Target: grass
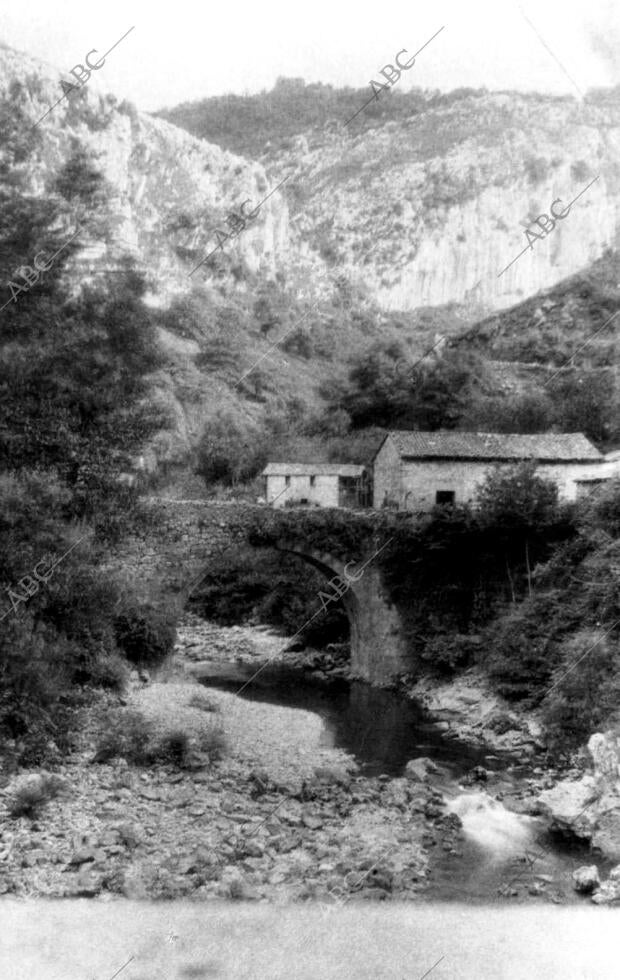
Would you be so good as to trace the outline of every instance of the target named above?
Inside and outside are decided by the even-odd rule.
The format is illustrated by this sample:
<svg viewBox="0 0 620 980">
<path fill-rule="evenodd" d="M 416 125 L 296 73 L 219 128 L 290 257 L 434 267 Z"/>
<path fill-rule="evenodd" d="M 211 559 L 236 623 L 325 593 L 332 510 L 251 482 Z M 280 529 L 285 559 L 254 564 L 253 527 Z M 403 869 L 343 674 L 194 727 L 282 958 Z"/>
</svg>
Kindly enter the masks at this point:
<svg viewBox="0 0 620 980">
<path fill-rule="evenodd" d="M 128 763 L 138 766 L 153 766 L 163 764 L 170 764 L 179 768 L 189 768 L 201 756 L 206 756 L 210 764 L 222 758 L 227 751 L 227 739 L 221 727 L 213 725 L 194 736 L 179 727 L 161 734 L 156 732 L 152 723 L 136 710 L 116 709 L 107 713 L 102 724 L 103 732 L 99 740 L 92 762 L 107 763 L 116 758 L 124 758 Z M 206 700 L 195 697 L 193 706 L 206 711 L 217 710 Z"/>
</svg>

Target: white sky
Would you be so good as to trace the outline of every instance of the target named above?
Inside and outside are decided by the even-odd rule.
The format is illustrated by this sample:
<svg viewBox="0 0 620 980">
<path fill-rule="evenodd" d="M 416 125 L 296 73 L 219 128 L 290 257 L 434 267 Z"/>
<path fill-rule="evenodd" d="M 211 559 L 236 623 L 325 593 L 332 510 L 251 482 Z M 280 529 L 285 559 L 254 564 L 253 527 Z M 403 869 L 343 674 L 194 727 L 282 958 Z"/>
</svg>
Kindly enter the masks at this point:
<svg viewBox="0 0 620 980">
<path fill-rule="evenodd" d="M 0 12 L 0 40 L 67 71 L 81 61 L 92 47 L 104 52 L 133 25 L 134 31 L 115 49 L 96 77 L 97 88 L 131 100 L 144 111 L 216 94 L 254 92 L 271 87 L 278 76 L 300 76 L 309 81 L 364 87 L 404 47 L 412 54 L 445 24 L 443 32 L 424 50 L 399 84 L 404 89 L 417 85 L 447 90 L 462 85 L 562 93 L 576 90 L 524 20 L 523 11 L 580 88 L 620 84 L 620 5 L 617 0 L 435 0 L 423 3 L 412 0 L 315 0 L 301 5 L 298 0 L 203 0 L 108 0 L 89 4 L 86 0 L 16 0 Z"/>
</svg>

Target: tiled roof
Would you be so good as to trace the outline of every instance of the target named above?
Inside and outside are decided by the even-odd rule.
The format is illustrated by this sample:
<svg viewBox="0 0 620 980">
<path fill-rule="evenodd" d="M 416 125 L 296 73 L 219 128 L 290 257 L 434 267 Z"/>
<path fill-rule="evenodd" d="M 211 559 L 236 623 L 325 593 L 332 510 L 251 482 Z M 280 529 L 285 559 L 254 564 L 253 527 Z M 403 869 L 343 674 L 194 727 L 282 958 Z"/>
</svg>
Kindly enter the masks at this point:
<svg viewBox="0 0 620 980">
<path fill-rule="evenodd" d="M 582 433 L 510 434 L 440 430 L 432 432 L 412 431 L 393 431 L 388 434 L 393 439 L 401 458 L 456 458 L 516 461 L 530 459 L 562 462 L 601 461 L 605 458 Z"/>
<path fill-rule="evenodd" d="M 364 467 L 360 465 L 331 463 L 273 463 L 269 462 L 262 472 L 263 476 L 287 475 L 294 476 L 326 475 L 348 477 L 360 477 L 364 471 Z"/>
</svg>

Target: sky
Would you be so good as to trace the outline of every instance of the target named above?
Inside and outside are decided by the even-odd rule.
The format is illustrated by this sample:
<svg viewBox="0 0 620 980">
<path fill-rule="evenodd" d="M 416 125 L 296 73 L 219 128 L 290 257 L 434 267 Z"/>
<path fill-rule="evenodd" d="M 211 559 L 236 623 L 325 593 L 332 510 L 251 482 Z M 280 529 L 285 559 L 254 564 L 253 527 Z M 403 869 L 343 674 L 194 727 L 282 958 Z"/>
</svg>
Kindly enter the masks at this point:
<svg viewBox="0 0 620 980">
<path fill-rule="evenodd" d="M 20 0 L 0 9 L 0 40 L 67 72 L 95 47 L 101 54 L 133 27 L 92 80 L 100 91 L 109 91 L 147 111 L 213 95 L 254 93 L 271 87 L 280 75 L 333 84 L 367 87 L 371 79 L 381 80 L 380 68 L 393 62 L 398 51 L 415 52 L 443 27 L 398 82 L 404 91 L 414 86 L 447 90 L 462 86 L 577 94 L 591 87 L 620 84 L 620 5 L 617 0 L 442 0 L 420 3 L 413 0 L 312 0 L 312 4 L 291 0 L 225 0 L 219 3 L 178 0 L 111 0 L 93 5 L 80 0 Z"/>
</svg>

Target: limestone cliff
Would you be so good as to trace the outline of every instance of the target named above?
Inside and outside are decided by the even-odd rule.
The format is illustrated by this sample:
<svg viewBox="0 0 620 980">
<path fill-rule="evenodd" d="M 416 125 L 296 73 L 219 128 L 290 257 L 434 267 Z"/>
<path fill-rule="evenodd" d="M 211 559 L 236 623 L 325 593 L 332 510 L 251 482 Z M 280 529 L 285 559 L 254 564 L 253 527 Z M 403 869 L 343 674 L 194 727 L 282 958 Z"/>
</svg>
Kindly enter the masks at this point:
<svg viewBox="0 0 620 980">
<path fill-rule="evenodd" d="M 574 100 L 512 94 L 488 94 L 466 98 L 357 133 L 340 126 L 314 132 L 280 157 L 281 172 L 294 175 L 284 189 L 297 195 L 291 223 L 309 245 L 361 275 L 383 307 L 403 310 L 463 301 L 479 282 L 477 298 L 486 310 L 502 309 L 554 284 L 599 257 L 606 248 L 618 245 L 620 172 L 617 161 L 620 144 L 620 107 L 618 103 L 578 105 Z M 547 237 L 538 241 L 502 276 L 502 269 L 529 244 L 524 231 L 541 214 L 547 214 L 554 199 L 563 199 L 555 208 L 558 213 L 594 179 L 598 178 Z M 271 150 L 262 160 L 276 164 Z"/>
<path fill-rule="evenodd" d="M 103 239 L 84 237 L 76 271 L 84 282 L 104 268 L 114 267 L 121 254 L 130 255 L 145 273 L 151 287 L 153 303 L 166 303 L 173 295 L 188 293 L 193 284 L 188 273 L 217 243 L 212 234 L 232 209 L 248 198 L 255 207 L 272 189 L 262 164 L 250 162 L 196 138 L 170 124 L 137 111 L 133 106 L 99 91 L 105 84 L 105 65 L 83 87 L 70 91 L 51 111 L 47 112 L 63 95 L 60 72 L 19 52 L 0 46 L 0 97 L 20 107 L 32 126 L 33 141 L 37 136 L 35 153 L 27 160 L 31 193 L 40 194 L 76 146 L 96 155 L 97 165 L 110 185 L 108 235 Z M 277 192 L 264 202 L 256 219 L 245 233 L 226 246 L 234 257 L 245 262 L 250 269 L 272 272 L 291 246 L 287 204 Z"/>
</svg>

